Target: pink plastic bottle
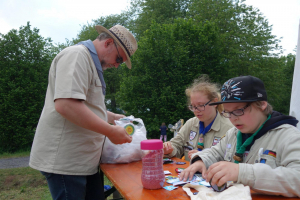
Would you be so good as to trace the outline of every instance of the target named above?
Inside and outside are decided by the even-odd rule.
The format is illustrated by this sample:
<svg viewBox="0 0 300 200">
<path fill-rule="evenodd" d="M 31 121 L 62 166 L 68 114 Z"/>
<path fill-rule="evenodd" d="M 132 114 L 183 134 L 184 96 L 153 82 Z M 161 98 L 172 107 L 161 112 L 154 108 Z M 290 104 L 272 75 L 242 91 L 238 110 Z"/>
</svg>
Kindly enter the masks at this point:
<svg viewBox="0 0 300 200">
<path fill-rule="evenodd" d="M 143 150 L 142 167 L 142 171 L 141 180 L 144 188 L 149 189 L 159 189 L 163 187 L 165 179 L 165 177 L 163 169 L 163 143 L 161 140 L 157 139 L 151 139 L 147 140 L 143 140 L 141 143 L 141 150 Z"/>
</svg>

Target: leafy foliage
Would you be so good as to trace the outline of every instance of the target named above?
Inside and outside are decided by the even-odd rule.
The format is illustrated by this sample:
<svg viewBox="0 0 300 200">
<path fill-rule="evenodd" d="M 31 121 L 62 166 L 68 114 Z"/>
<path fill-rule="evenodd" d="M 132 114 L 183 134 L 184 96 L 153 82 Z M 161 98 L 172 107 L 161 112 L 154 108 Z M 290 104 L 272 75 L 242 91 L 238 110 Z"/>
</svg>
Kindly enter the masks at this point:
<svg viewBox="0 0 300 200">
<path fill-rule="evenodd" d="M 143 35 L 143 32 L 149 29 L 153 20 L 161 24 L 168 24 L 173 23 L 175 19 L 180 18 L 187 18 L 188 7 L 190 4 L 190 0 L 145 0 L 147 1 L 141 0 L 132 0 L 130 9 L 129 13 L 133 16 L 133 21 L 135 26 L 132 27 L 132 30 L 136 33 L 138 38 Z"/>
<path fill-rule="evenodd" d="M 0 92 L 0 112 L 2 116 L 0 119 L 0 152 L 12 152 L 19 149 L 26 149 L 31 147 L 31 143 L 33 139 L 35 129 L 43 106 L 47 85 L 47 78 L 48 72 L 54 53 L 54 49 L 51 43 L 51 38 L 45 39 L 39 35 L 39 30 L 35 28 L 31 31 L 29 21 L 26 26 L 21 26 L 18 32 L 14 29 L 8 32 L 6 35 L 0 34 Z"/>
<path fill-rule="evenodd" d="M 193 25 L 193 20 L 176 19 L 173 24 L 163 24 L 153 23 L 150 27 L 140 39 L 139 44 L 139 49 L 133 57 L 133 69 L 126 71 L 121 83 L 121 88 L 117 99 L 120 104 L 122 109 L 135 116 L 143 119 L 148 132 L 148 137 L 154 137 L 157 132 L 159 124 L 163 121 L 170 121 L 174 123 L 180 118 L 189 119 L 193 114 L 186 108 L 186 103 L 185 88 L 190 84 L 192 80 L 203 74 L 212 74 L 217 79 L 224 70 L 220 67 L 219 62 L 220 59 L 218 49 L 214 48 L 219 41 L 216 35 L 216 27 L 208 22 L 204 23 L 200 26 Z"/>
<path fill-rule="evenodd" d="M 133 58 L 133 69 L 130 71 L 123 67 L 117 71 L 105 72 L 108 85 L 113 82 L 112 93 L 108 91 L 107 100 L 116 97 L 113 93 L 117 91 L 118 97 L 114 104 L 107 104 L 109 108 L 114 105 L 119 106 L 128 113 L 142 118 L 145 122 L 150 137 L 158 134 L 157 127 L 162 121 L 173 123 L 182 118 L 186 119 L 192 116 L 185 108 L 186 103 L 184 91 L 187 85 L 191 83 L 193 79 L 203 73 L 208 74 L 212 81 L 222 84 L 229 78 L 241 75 L 252 75 L 261 78 L 264 82 L 268 91 L 269 101 L 275 109 L 287 114 L 288 104 L 284 104 L 290 96 L 288 87 L 291 83 L 291 74 L 286 70 L 290 57 L 278 57 L 278 52 L 281 52 L 280 40 L 270 33 L 272 28 L 259 10 L 245 4 L 243 0 L 136 0 L 132 0 L 130 9 L 119 15 L 112 15 L 94 20 L 95 24 L 99 24 L 108 28 L 118 23 L 130 28 L 138 40 L 139 47 Z M 117 89 L 121 84 L 121 90 Z M 107 74 L 113 72 L 118 74 Z M 121 80 L 115 77 L 122 77 Z"/>
<path fill-rule="evenodd" d="M 255 70 L 253 70 L 264 57 L 271 56 L 276 56 L 275 51 L 278 52 L 282 49 L 278 44 L 280 40 L 273 35 L 271 35 L 272 26 L 268 25 L 268 20 L 263 17 L 259 10 L 243 3 L 245 1 L 233 0 L 221 0 L 217 1 L 211 0 L 203 0 L 199 1 L 194 1 L 190 7 L 190 15 L 195 19 L 196 23 L 208 20 L 214 22 L 219 28 L 219 33 L 218 35 L 223 42 L 223 45 L 219 47 L 223 50 L 221 52 L 225 58 L 224 62 L 228 67 L 229 73 L 232 77 L 240 75 L 245 75 L 250 74 Z"/>
<path fill-rule="evenodd" d="M 271 98 L 269 101 L 276 111 L 278 111 L 288 115 L 290 106 L 292 87 L 294 69 L 296 56 L 291 54 L 288 54 L 290 55 L 279 57 L 281 58 L 272 58 L 277 60 L 277 64 L 276 62 L 272 67 L 277 67 L 277 76 L 268 82 L 268 94 Z M 273 69 L 272 73 L 267 73 L 266 71 L 267 77 L 271 76 L 275 74 Z"/>
<path fill-rule="evenodd" d="M 95 40 L 98 34 L 93 26 L 100 25 L 109 28 L 117 24 L 121 24 L 130 30 L 137 37 L 139 49 L 132 57 L 132 70 L 128 70 L 124 63 L 117 69 L 108 69 L 103 73 L 107 84 L 106 104 L 108 109 L 114 112 L 121 112 L 125 110 L 127 115 L 131 114 L 144 120 L 148 133 L 148 138 L 157 138 L 159 134 L 159 125 L 164 122 L 173 124 L 182 118 L 186 120 L 194 115 L 186 109 L 185 88 L 196 78 L 202 74 L 208 74 L 211 80 L 220 84 L 230 78 L 241 75 L 251 75 L 256 76 L 263 80 L 268 94 L 268 100 L 273 106 L 275 110 L 288 114 L 293 73 L 296 55 L 278 56 L 281 51 L 280 40 L 271 34 L 272 27 L 258 9 L 244 4 L 244 0 L 131 0 L 131 8 L 117 15 L 102 16 L 83 26 L 77 37 L 57 46 L 53 46 L 50 38 L 45 39 L 38 35 L 39 30 L 35 28 L 31 31 L 30 24 L 20 27 L 19 31 L 13 29 L 5 35 L 0 34 L 0 111 L 3 116 L 0 120 L 0 151 L 13 151 L 17 149 L 30 147 L 34 133 L 43 105 L 47 82 L 48 69 L 55 54 L 64 48 L 84 40 Z"/>
</svg>

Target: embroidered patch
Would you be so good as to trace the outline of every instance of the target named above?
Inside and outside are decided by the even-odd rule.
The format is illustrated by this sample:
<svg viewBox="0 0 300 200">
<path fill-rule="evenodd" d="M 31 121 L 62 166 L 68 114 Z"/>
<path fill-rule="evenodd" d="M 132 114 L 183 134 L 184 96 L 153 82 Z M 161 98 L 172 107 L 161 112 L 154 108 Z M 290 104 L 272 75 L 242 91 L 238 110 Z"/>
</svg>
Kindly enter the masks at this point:
<svg viewBox="0 0 300 200">
<path fill-rule="evenodd" d="M 269 150 L 265 150 L 263 154 L 267 155 L 272 156 L 275 158 L 276 158 L 276 152 Z"/>
<path fill-rule="evenodd" d="M 261 158 L 260 163 L 264 163 L 265 164 L 266 163 L 266 159 L 262 159 Z"/>
<path fill-rule="evenodd" d="M 249 151 L 245 151 L 243 155 L 243 160 L 247 161 L 246 160 L 246 159 L 249 153 Z"/>
<path fill-rule="evenodd" d="M 213 146 L 214 146 L 219 143 L 219 142 L 221 139 L 221 137 L 214 137 L 214 139 L 212 145 Z"/>
<path fill-rule="evenodd" d="M 195 138 L 196 134 L 196 132 L 194 131 L 190 131 L 190 140 L 193 140 Z"/>
</svg>

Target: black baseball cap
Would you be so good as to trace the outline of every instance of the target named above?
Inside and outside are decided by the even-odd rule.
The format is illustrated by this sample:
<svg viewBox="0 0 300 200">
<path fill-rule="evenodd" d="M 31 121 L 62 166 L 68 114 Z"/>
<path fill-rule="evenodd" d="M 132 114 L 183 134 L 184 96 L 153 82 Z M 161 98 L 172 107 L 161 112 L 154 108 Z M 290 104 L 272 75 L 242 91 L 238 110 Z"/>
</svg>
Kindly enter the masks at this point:
<svg viewBox="0 0 300 200">
<path fill-rule="evenodd" d="M 221 89 L 221 101 L 217 102 L 210 103 L 209 105 L 214 105 L 226 103 L 235 103 L 248 102 L 263 101 L 267 101 L 267 94 L 265 89 L 264 84 L 259 78 L 253 76 L 247 75 L 249 76 L 241 76 L 229 79 L 229 80 L 224 83 Z"/>
</svg>

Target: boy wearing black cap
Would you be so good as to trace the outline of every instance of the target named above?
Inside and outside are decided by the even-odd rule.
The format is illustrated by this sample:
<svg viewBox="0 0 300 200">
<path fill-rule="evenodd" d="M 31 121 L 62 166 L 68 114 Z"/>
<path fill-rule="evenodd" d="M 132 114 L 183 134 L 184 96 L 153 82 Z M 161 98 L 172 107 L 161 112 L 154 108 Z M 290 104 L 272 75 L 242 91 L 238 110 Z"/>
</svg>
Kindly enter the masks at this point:
<svg viewBox="0 0 300 200">
<path fill-rule="evenodd" d="M 235 127 L 229 130 L 224 138 L 215 146 L 208 150 L 193 154 L 190 166 L 180 174 L 180 179 L 185 180 L 189 177 L 191 178 L 195 172 L 200 171 L 205 179 L 213 185 L 221 186 L 228 181 L 232 181 L 250 186 L 254 190 L 261 193 L 286 196 L 291 197 L 296 196 L 300 197 L 300 192 L 299 188 L 300 182 L 300 131 L 294 127 L 299 122 L 293 117 L 284 115 L 278 112 L 272 110 L 271 106 L 267 101 L 267 95 L 262 81 L 256 77 L 250 76 L 240 76 L 228 80 L 224 84 L 221 90 L 221 101 L 209 105 L 223 104 L 224 108 L 222 115 L 230 120 Z"/>
</svg>

